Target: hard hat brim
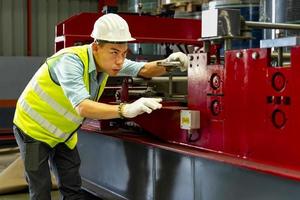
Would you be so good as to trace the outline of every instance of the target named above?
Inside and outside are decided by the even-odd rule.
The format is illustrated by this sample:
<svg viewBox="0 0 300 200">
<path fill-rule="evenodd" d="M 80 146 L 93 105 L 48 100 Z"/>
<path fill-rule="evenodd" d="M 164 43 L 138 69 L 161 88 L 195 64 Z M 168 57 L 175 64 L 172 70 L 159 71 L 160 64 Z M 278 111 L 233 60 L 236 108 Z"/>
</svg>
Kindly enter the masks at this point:
<svg viewBox="0 0 300 200">
<path fill-rule="evenodd" d="M 94 40 L 100 42 L 115 43 L 124 43 L 133 41 L 137 40 L 134 38 L 128 38 L 130 39 L 122 40 L 110 40 L 100 39 L 96 39 Z"/>
</svg>

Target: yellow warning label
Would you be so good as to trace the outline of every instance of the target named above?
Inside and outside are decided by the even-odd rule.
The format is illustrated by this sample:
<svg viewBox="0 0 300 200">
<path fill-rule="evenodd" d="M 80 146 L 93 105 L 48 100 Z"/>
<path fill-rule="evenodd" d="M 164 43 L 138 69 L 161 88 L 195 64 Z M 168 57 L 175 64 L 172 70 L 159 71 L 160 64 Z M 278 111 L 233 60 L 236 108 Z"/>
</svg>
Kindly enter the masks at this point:
<svg viewBox="0 0 300 200">
<path fill-rule="evenodd" d="M 190 118 L 188 117 L 182 117 L 181 122 L 182 125 L 189 125 L 190 123 Z"/>
</svg>

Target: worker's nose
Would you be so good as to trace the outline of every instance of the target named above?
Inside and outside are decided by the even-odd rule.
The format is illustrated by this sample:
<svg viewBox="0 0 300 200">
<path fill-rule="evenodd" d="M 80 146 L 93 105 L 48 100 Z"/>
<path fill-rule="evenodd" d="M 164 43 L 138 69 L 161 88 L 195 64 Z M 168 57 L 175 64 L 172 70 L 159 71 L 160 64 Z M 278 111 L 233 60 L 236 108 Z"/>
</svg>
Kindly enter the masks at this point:
<svg viewBox="0 0 300 200">
<path fill-rule="evenodd" d="M 124 62 L 125 59 L 126 58 L 120 55 L 119 56 L 118 55 L 116 59 L 116 63 L 118 66 L 122 66 Z"/>
</svg>

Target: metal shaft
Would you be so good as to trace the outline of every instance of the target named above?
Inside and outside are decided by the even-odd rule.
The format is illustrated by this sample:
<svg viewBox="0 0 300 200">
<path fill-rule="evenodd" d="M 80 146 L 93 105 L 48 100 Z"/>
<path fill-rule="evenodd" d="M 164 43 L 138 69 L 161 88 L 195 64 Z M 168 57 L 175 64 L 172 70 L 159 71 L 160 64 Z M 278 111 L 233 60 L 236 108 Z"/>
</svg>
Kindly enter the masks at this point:
<svg viewBox="0 0 300 200">
<path fill-rule="evenodd" d="M 149 82 L 154 82 L 152 83 L 161 82 L 170 82 L 169 77 L 153 77 L 149 80 L 146 81 Z M 172 76 L 172 82 L 187 82 L 187 77 L 185 76 Z M 145 81 L 145 79 L 139 78 L 133 78 L 133 82 L 136 83 L 144 83 Z"/>
<path fill-rule="evenodd" d="M 296 24 L 279 23 L 275 23 L 261 22 L 245 21 L 246 26 L 253 28 L 271 29 L 277 29 L 296 30 L 300 30 L 300 25 Z"/>
</svg>

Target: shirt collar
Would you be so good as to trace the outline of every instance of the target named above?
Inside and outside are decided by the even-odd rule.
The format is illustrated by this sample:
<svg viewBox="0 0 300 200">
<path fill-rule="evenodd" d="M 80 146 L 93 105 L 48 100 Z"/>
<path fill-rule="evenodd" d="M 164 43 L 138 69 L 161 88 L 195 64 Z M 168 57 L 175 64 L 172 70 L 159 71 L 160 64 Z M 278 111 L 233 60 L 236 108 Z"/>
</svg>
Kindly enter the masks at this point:
<svg viewBox="0 0 300 200">
<path fill-rule="evenodd" d="M 89 65 L 89 73 L 92 73 L 94 70 L 96 73 L 96 67 L 92 51 L 92 45 L 91 43 L 88 47 L 88 51 Z"/>
</svg>

